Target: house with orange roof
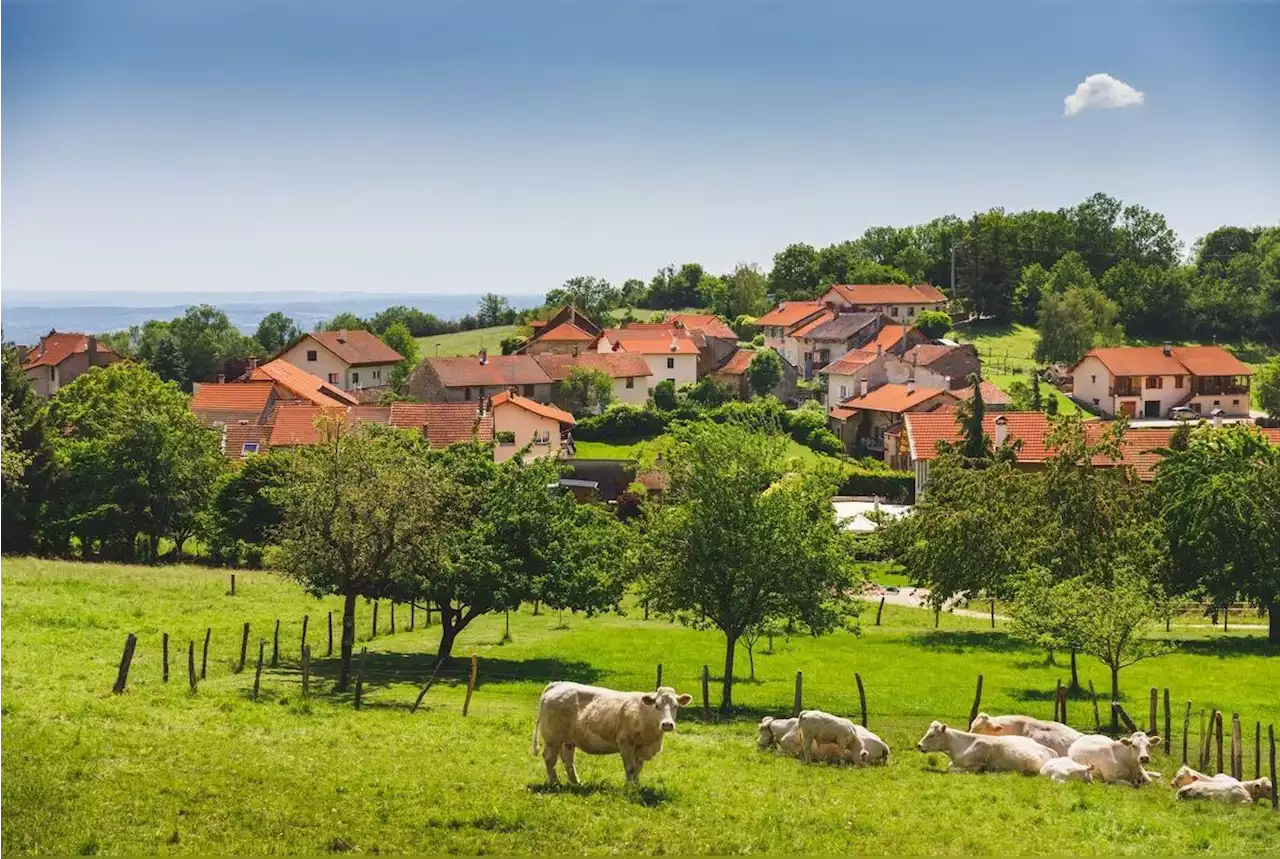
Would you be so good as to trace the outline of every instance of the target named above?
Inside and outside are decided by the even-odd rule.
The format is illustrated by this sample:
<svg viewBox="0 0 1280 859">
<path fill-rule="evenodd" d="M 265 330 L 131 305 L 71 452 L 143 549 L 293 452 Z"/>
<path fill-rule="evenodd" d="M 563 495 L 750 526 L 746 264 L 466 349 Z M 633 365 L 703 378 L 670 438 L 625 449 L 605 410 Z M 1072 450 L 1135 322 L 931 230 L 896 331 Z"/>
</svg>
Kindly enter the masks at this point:
<svg viewBox="0 0 1280 859">
<path fill-rule="evenodd" d="M 756 325 L 764 335 L 765 346 L 778 352 L 786 362 L 797 368 L 803 368 L 803 356 L 798 342 L 791 336 L 795 331 L 815 322 L 833 320 L 836 314 L 819 301 L 783 301 L 756 320 Z"/>
<path fill-rule="evenodd" d="M 203 388 L 218 384 L 235 384 L 266 381 L 274 382 L 276 399 L 282 401 L 300 400 L 319 406 L 340 407 L 355 405 L 359 402 L 354 396 L 338 387 L 327 383 L 319 377 L 300 369 L 280 358 L 259 366 L 255 364 L 237 381 L 226 383 L 203 383 L 198 386 Z"/>
<path fill-rule="evenodd" d="M 521 354 L 489 356 L 483 349 L 478 356 L 427 357 L 415 368 L 407 383 L 408 393 L 416 399 L 427 402 L 464 402 L 477 403 L 499 392 L 513 389 L 523 396 L 542 402 L 552 401 L 554 382 L 532 354 Z"/>
<path fill-rule="evenodd" d="M 108 348 L 99 344 L 96 335 L 51 330 L 49 334 L 41 337 L 40 342 L 26 354 L 23 364 L 24 372 L 38 395 L 46 399 L 54 395 L 60 387 L 70 382 L 94 366 L 105 366 L 123 359 Z"/>
<path fill-rule="evenodd" d="M 381 388 L 389 386 L 392 371 L 403 360 L 402 356 L 371 332 L 360 329 L 343 329 L 336 331 L 317 331 L 306 334 L 295 344 L 280 354 L 277 358 L 322 379 L 329 385 L 348 391 L 358 389 Z"/>
<path fill-rule="evenodd" d="M 667 321 L 690 330 L 701 331 L 706 337 L 729 341 L 735 345 L 739 339 L 737 334 L 726 321 L 713 314 L 675 313 L 667 316 Z"/>
<path fill-rule="evenodd" d="M 946 305 L 947 298 L 931 284 L 834 284 L 822 295 L 821 302 L 830 307 L 848 311 L 885 313 L 894 322 L 911 322 L 921 313 L 927 310 L 940 310 Z"/>
<path fill-rule="evenodd" d="M 1090 351 L 1071 369 L 1073 399 L 1105 415 L 1125 414 L 1131 417 L 1163 418 L 1175 407 L 1187 407 L 1199 414 L 1207 415 L 1219 408 L 1225 416 L 1249 416 L 1251 368 L 1221 346 L 1166 346 L 1140 346 L 1097 348 Z"/>
<path fill-rule="evenodd" d="M 677 386 L 696 383 L 699 377 L 699 359 L 702 354 L 694 335 L 680 327 L 670 326 L 655 328 L 644 326 L 603 329 L 596 351 L 603 353 L 620 353 L 638 355 L 644 358 L 652 371 L 654 385 L 668 379 Z"/>
<path fill-rule="evenodd" d="M 571 304 L 561 308 L 547 320 L 531 323 L 533 334 L 515 351 L 525 354 L 574 354 L 591 350 L 601 333 L 600 327 Z"/>
<path fill-rule="evenodd" d="M 829 410 L 829 425 L 833 433 L 840 437 L 849 452 L 862 455 L 880 455 L 883 450 L 886 433 L 902 420 L 903 415 L 913 412 L 930 412 L 946 406 L 954 406 L 959 400 L 956 394 L 946 389 L 920 386 L 911 380 L 904 384 L 887 383 L 840 402 Z"/>
<path fill-rule="evenodd" d="M 563 406 L 569 401 L 561 386 L 564 381 L 575 368 L 583 367 L 598 370 L 607 374 L 613 380 L 613 394 L 616 401 L 638 405 L 642 405 L 647 401 L 653 382 L 653 374 L 648 362 L 642 355 L 620 352 L 602 353 L 592 351 L 574 355 L 567 355 L 552 353 L 541 353 L 533 356 L 552 381 L 552 401 Z"/>
<path fill-rule="evenodd" d="M 189 403 L 190 410 L 207 426 L 216 426 L 246 421 L 253 424 L 264 424 L 277 400 L 275 382 L 271 380 L 212 383 L 194 383 L 192 396 Z"/>
<path fill-rule="evenodd" d="M 532 459 L 550 456 L 558 458 L 570 454 L 572 442 L 570 432 L 576 423 L 574 417 L 564 410 L 504 390 L 490 399 L 488 409 L 492 414 L 496 442 L 494 450 L 495 461 L 502 462 L 524 451 L 525 459 Z"/>
</svg>

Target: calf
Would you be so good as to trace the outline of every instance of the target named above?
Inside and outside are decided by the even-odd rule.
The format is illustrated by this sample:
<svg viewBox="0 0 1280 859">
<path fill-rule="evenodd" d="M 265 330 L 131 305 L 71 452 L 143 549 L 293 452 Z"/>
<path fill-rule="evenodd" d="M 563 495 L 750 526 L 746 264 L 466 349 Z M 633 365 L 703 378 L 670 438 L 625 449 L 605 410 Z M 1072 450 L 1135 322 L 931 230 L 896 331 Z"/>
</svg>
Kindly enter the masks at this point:
<svg viewBox="0 0 1280 859">
<path fill-rule="evenodd" d="M 1230 775 L 1223 773 L 1219 773 L 1213 776 L 1208 776 L 1184 765 L 1179 768 L 1173 779 L 1173 786 L 1177 791 L 1192 784 L 1211 783 L 1230 786 L 1238 785 L 1244 788 L 1250 795 L 1251 801 L 1259 799 L 1270 799 L 1273 788 L 1271 781 L 1267 777 L 1245 781 L 1239 780 Z M 1179 797 L 1182 798 L 1201 798 L 1197 792 L 1195 796 Z"/>
<path fill-rule="evenodd" d="M 1087 765 L 1078 763 L 1065 756 L 1053 758 L 1043 765 L 1039 774 L 1047 776 L 1056 783 L 1064 783 L 1070 780 L 1076 780 L 1091 783 L 1094 769 L 1092 764 Z"/>
<path fill-rule="evenodd" d="M 664 734 L 675 731 L 677 709 L 691 702 L 691 695 L 676 693 L 672 687 L 661 687 L 652 693 L 624 692 L 569 682 L 553 682 L 546 686 L 540 700 L 533 738 L 533 754 L 537 753 L 539 734 L 544 742 L 543 756 L 550 786 L 557 784 L 556 765 L 557 756 L 563 761 L 570 784 L 578 784 L 573 753 L 577 748 L 588 754 L 621 754 L 627 782 L 636 782 L 644 763 L 656 756 L 662 749 Z"/>
<path fill-rule="evenodd" d="M 1162 740 L 1157 736 L 1148 737 L 1143 731 L 1137 731 L 1130 736 L 1115 740 L 1102 735 L 1084 735 L 1073 743 L 1068 751 L 1068 757 L 1081 764 L 1092 764 L 1095 768 L 1095 774 L 1107 783 L 1127 782 L 1139 787 L 1149 783 L 1152 778 L 1142 766 L 1150 761 L 1150 748 L 1159 745 Z"/>
<path fill-rule="evenodd" d="M 1081 737 L 1081 733 L 1061 722 L 1040 720 L 1032 717 L 1019 715 L 992 716 L 980 712 L 968 729 L 974 733 L 1001 736 L 1026 736 L 1051 749 L 1059 756 L 1065 756 L 1072 743 Z"/>
<path fill-rule="evenodd" d="M 1228 782 L 1215 779 L 1193 781 L 1177 789 L 1176 799 L 1183 800 L 1204 799 L 1219 802 L 1237 804 L 1250 804 L 1254 801 L 1250 793 L 1240 782 L 1233 780 Z"/>
<path fill-rule="evenodd" d="M 800 757 L 800 745 L 797 718 L 784 718 L 764 717 L 758 725 L 757 745 L 760 750 L 776 748 L 793 757 Z M 854 727 L 867 753 L 867 762 L 883 762 L 887 760 L 889 748 L 879 737 L 856 723 Z M 821 761 L 841 759 L 856 763 L 861 759 L 833 744 L 819 745 L 815 743 L 811 750 L 812 759 Z"/>
<path fill-rule="evenodd" d="M 802 760 L 808 763 L 811 759 L 811 745 L 815 743 L 819 745 L 833 744 L 839 748 L 847 759 L 856 762 L 865 762 L 868 757 L 855 726 L 850 720 L 817 710 L 805 710 L 800 713 L 798 721 L 798 731 Z"/>
<path fill-rule="evenodd" d="M 1055 757 L 1051 750 L 1026 737 L 1018 736 L 993 736 L 955 730 L 938 721 L 933 721 L 917 746 L 920 752 L 942 751 L 951 758 L 950 768 L 977 771 L 1014 771 L 1026 774 L 1038 774 L 1045 765 Z"/>
</svg>

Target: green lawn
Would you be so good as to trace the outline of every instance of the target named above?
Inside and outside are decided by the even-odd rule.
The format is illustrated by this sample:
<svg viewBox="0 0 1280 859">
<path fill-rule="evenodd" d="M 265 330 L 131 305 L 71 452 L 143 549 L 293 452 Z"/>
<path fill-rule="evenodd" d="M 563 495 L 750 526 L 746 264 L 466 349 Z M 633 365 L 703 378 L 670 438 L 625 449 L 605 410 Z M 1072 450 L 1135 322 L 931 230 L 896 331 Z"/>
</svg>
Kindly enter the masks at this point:
<svg viewBox="0 0 1280 859">
<path fill-rule="evenodd" d="M 1017 324 L 1008 326 L 996 326 L 988 325 L 966 326 L 953 330 L 948 336 L 962 343 L 971 343 L 976 346 L 983 364 L 984 373 L 995 375 L 1010 373 L 1016 368 L 1026 373 L 1035 367 L 1034 352 L 1039 335 L 1033 327 Z"/>
<path fill-rule="evenodd" d="M 575 441 L 576 458 L 587 459 L 632 460 L 637 459 L 648 445 L 652 444 L 657 439 L 633 441 L 629 443 L 585 441 Z M 787 456 L 797 458 L 805 462 L 815 462 L 831 458 L 793 440 L 788 438 Z"/>
<path fill-rule="evenodd" d="M 490 354 L 500 354 L 500 344 L 503 339 L 517 335 L 517 326 L 496 326 L 433 336 L 416 338 L 422 357 L 432 357 L 437 355 L 437 345 L 439 345 L 438 355 L 443 356 L 467 356 L 477 354 L 482 347 L 487 348 Z"/>
<path fill-rule="evenodd" d="M 1058 409 L 1060 414 L 1068 414 L 1084 411 L 1065 394 L 1047 382 L 1041 382 L 1041 394 L 1043 398 L 1055 398 L 1058 402 Z M 1008 393 L 1010 384 L 1015 381 L 1020 381 L 1029 385 L 1031 381 L 1029 373 L 1022 374 L 992 375 L 986 379 Z"/>
<path fill-rule="evenodd" d="M 737 718 L 702 721 L 697 705 L 682 712 L 679 730 L 643 773 L 641 790 L 624 789 L 619 758 L 580 756 L 581 789 L 546 791 L 542 761 L 529 753 L 536 699 L 549 679 L 575 679 L 619 688 L 650 689 L 659 662 L 665 682 L 698 696 L 702 665 L 712 665 L 713 699 L 723 657 L 722 636 L 643 615 L 585 617 L 517 612 L 511 619 L 512 642 L 502 644 L 502 616 L 482 617 L 461 635 L 456 653 L 479 655 L 479 684 L 464 720 L 463 661 L 451 662 L 417 714 L 408 712 L 429 666 L 436 630 L 405 631 L 407 611 L 398 610 L 399 635 L 388 634 L 388 605 L 380 607 L 381 634 L 369 643 L 364 709 L 329 691 L 335 665 L 326 657 L 326 614 L 338 601 L 312 599 L 273 574 L 241 572 L 236 597 L 227 596 L 227 571 L 68 564 L 6 557 L 3 566 L 3 842 L 7 853 L 334 852 L 586 853 L 1083 854 L 1215 852 L 1256 856 L 1280 850 L 1280 817 L 1266 807 L 1176 804 L 1166 786 L 1057 785 L 1041 778 L 946 773 L 943 758 L 913 751 L 931 718 L 965 721 L 977 673 L 985 675 L 983 709 L 1049 716 L 1053 686 L 1066 672 L 981 621 L 944 615 L 937 631 L 928 611 L 886 606 L 881 628 L 864 612 L 862 634 L 776 640 L 771 655 L 759 643 L 752 683 L 745 653 L 738 654 Z M 1192 746 L 1201 706 L 1239 713 L 1249 727 L 1245 759 L 1252 775 L 1252 723 L 1280 721 L 1280 654 L 1255 635 L 1195 633 L 1176 655 L 1137 664 L 1122 674 L 1128 710 L 1141 720 L 1149 685 L 1171 686 L 1175 707 L 1194 701 Z M 754 750 L 755 721 L 790 711 L 795 671 L 803 671 L 805 704 L 849 715 L 858 711 L 855 670 L 865 682 L 870 724 L 894 749 L 888 766 L 862 769 L 803 764 Z M 235 675 L 241 623 L 250 621 L 252 643 L 269 634 L 280 617 L 281 667 L 263 671 L 260 701 L 251 700 L 253 669 Z M 185 649 L 213 626 L 208 678 L 193 695 L 186 686 Z M 300 620 L 306 613 L 317 658 L 312 699 L 302 699 L 297 670 Z M 140 637 L 126 695 L 109 694 L 126 631 Z M 172 634 L 173 679 L 161 682 L 161 633 Z M 1091 729 L 1092 707 L 1075 699 L 1068 720 Z M 1105 671 L 1085 659 L 1083 675 L 1101 685 Z M 1152 767 L 1171 774 L 1176 761 L 1157 754 Z M 362 604 L 358 630 L 368 637 L 370 609 Z"/>
</svg>

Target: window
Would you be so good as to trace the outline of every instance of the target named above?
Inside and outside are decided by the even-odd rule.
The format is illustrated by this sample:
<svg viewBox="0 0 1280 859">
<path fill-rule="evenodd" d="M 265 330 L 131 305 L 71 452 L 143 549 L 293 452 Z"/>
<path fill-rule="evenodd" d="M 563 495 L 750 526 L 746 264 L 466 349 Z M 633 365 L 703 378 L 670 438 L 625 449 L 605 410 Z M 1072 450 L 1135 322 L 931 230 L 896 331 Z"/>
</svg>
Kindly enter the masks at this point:
<svg viewBox="0 0 1280 859">
<path fill-rule="evenodd" d="M 372 379 L 376 381 L 381 380 L 382 375 L 382 371 L 380 369 L 376 369 L 372 371 Z"/>
<path fill-rule="evenodd" d="M 1148 389 L 1161 389 L 1163 386 L 1163 377 L 1159 376 L 1147 376 L 1145 382 L 1145 387 Z"/>
<path fill-rule="evenodd" d="M 1096 384 L 1097 382 L 1097 376 L 1092 374 L 1091 379 L 1091 383 Z"/>
<path fill-rule="evenodd" d="M 1239 399 L 1233 399 L 1232 401 L 1232 405 L 1235 406 L 1239 406 L 1240 402 Z"/>
<path fill-rule="evenodd" d="M 317 361 L 317 350 L 308 350 L 306 354 L 306 360 L 309 362 L 313 362 Z"/>
<path fill-rule="evenodd" d="M 338 373 L 328 373 L 328 382 L 331 384 L 338 384 Z"/>
<path fill-rule="evenodd" d="M 1215 407 L 1220 406 L 1220 400 L 1215 400 L 1214 399 L 1213 404 Z"/>
<path fill-rule="evenodd" d="M 360 373 L 353 371 L 351 376 L 351 380 L 352 384 L 359 384 L 359 374 Z"/>
<path fill-rule="evenodd" d="M 1174 386 L 1177 390 L 1183 388 L 1184 384 L 1184 376 L 1180 375 L 1176 375 L 1174 378 Z"/>
<path fill-rule="evenodd" d="M 915 315 L 915 308 L 913 307 L 909 307 L 907 313 L 908 317 L 911 317 Z"/>
<path fill-rule="evenodd" d="M 674 357 L 669 357 L 666 359 L 667 363 L 666 365 L 668 369 L 674 369 L 675 365 L 675 361 Z"/>
<path fill-rule="evenodd" d="M 1092 400 L 1094 406 L 1097 407 L 1100 405 L 1099 400 L 1098 398 L 1093 398 L 1093 402 Z"/>
<path fill-rule="evenodd" d="M 891 317 L 899 317 L 899 308 L 895 306 L 891 308 Z"/>
<path fill-rule="evenodd" d="M 843 400 L 847 398 L 847 386 L 842 384 L 840 387 L 840 399 Z"/>
<path fill-rule="evenodd" d="M 247 442 L 242 445 L 242 457 L 252 454 L 256 454 L 259 450 L 259 443 Z"/>
<path fill-rule="evenodd" d="M 533 437 L 533 445 L 549 445 L 550 441 L 550 431 L 545 429 L 543 430 L 535 430 Z"/>
<path fill-rule="evenodd" d="M 523 385 L 523 392 L 525 397 L 534 397 L 534 385 L 530 384 Z"/>
<path fill-rule="evenodd" d="M 472 401 L 472 391 L 470 387 L 466 387 L 464 390 L 464 395 L 463 397 L 464 401 Z"/>
<path fill-rule="evenodd" d="M 515 444 L 515 431 L 505 430 L 495 432 L 495 439 L 499 445 L 507 446 Z"/>
<path fill-rule="evenodd" d="M 635 381 L 634 377 L 627 377 L 625 387 L 628 389 L 633 389 Z"/>
</svg>

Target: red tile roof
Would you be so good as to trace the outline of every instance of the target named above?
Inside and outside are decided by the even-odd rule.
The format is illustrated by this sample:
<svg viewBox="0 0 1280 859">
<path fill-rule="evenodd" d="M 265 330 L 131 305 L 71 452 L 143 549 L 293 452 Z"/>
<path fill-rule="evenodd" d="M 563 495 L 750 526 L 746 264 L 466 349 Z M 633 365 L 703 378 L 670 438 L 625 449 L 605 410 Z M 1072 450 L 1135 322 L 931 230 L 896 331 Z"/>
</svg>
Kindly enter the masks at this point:
<svg viewBox="0 0 1280 859">
<path fill-rule="evenodd" d="M 601 370 L 614 378 L 642 377 L 652 375 L 652 371 L 642 355 L 616 352 L 605 353 L 585 352 L 577 356 L 546 353 L 533 356 L 552 381 L 561 381 L 567 377 L 570 371 L 576 367 L 588 367 Z"/>
<path fill-rule="evenodd" d="M 1252 369 L 1221 346 L 1178 346 L 1169 348 L 1167 355 L 1163 346 L 1095 348 L 1080 359 L 1095 357 L 1115 376 L 1180 375 L 1215 376 L 1239 376 L 1252 374 Z"/>
<path fill-rule="evenodd" d="M 245 454 L 245 445 L 257 445 L 257 449 L 249 451 L 250 456 L 255 452 L 264 452 L 268 447 L 267 438 L 270 428 L 254 422 L 243 421 L 224 425 L 222 432 L 221 445 L 224 455 L 233 460 L 241 460 Z"/>
<path fill-rule="evenodd" d="M 803 323 L 797 328 L 791 332 L 791 336 L 798 338 L 803 338 L 807 336 L 816 329 L 835 319 L 837 314 L 829 309 L 825 309 L 812 319 Z"/>
<path fill-rule="evenodd" d="M 697 344 L 689 332 L 672 328 L 670 332 L 639 328 L 613 328 L 604 330 L 603 335 L 614 347 L 615 351 L 622 351 L 642 355 L 671 354 L 697 354 L 698 350 Z"/>
<path fill-rule="evenodd" d="M 881 330 L 874 339 L 861 348 L 874 352 L 877 346 L 886 352 L 898 346 L 905 336 L 909 335 L 914 329 L 908 326 L 890 324 Z"/>
<path fill-rule="evenodd" d="M 746 373 L 757 351 L 746 349 L 737 349 L 726 362 L 712 372 L 716 374 L 733 375 L 741 375 Z"/>
<path fill-rule="evenodd" d="M 293 396 L 316 405 L 338 407 L 357 404 L 357 399 L 348 393 L 312 374 L 298 368 L 282 359 L 277 359 L 251 370 L 246 374 L 245 381 L 272 380 Z"/>
<path fill-rule="evenodd" d="M 712 314 L 674 314 L 668 317 L 671 322 L 680 322 L 686 329 L 702 331 L 706 336 L 734 341 L 738 340 L 737 333 L 723 320 Z"/>
<path fill-rule="evenodd" d="M 917 386 L 910 393 L 906 384 L 891 383 L 882 385 L 868 392 L 866 396 L 850 398 L 839 405 L 861 411 L 877 411 L 895 414 L 907 412 L 935 397 L 942 395 L 947 402 L 955 402 L 955 394 L 941 389 Z"/>
<path fill-rule="evenodd" d="M 274 381 L 257 381 L 214 383 L 196 383 L 194 392 L 190 402 L 190 407 L 193 412 L 212 411 L 250 411 L 261 412 L 265 410 L 275 386 Z"/>
<path fill-rule="evenodd" d="M 854 374 L 864 367 L 877 359 L 874 348 L 870 350 L 860 349 L 851 350 L 836 360 L 823 367 L 819 372 L 831 375 L 850 375 Z"/>
<path fill-rule="evenodd" d="M 1009 440 L 1022 440 L 1022 446 L 1018 453 L 1018 462 L 1042 462 L 1050 456 L 1044 443 L 1051 430 L 1049 419 L 1043 412 L 1004 412 L 995 414 L 986 414 L 983 421 L 984 433 L 991 438 L 995 438 L 995 421 L 999 416 L 1005 419 Z M 937 458 L 936 444 L 940 440 L 955 443 L 961 439 L 961 429 L 954 409 L 943 412 L 907 413 L 903 418 L 908 438 L 911 457 L 917 460 L 932 460 Z"/>
<path fill-rule="evenodd" d="M 806 319 L 811 315 L 820 311 L 825 307 L 821 301 L 784 301 L 756 320 L 756 326 L 775 326 L 788 327 Z"/>
<path fill-rule="evenodd" d="M 41 366 L 57 366 L 74 354 L 88 352 L 88 335 L 81 333 L 60 333 L 55 331 L 41 338 L 40 343 L 30 352 L 23 369 L 30 369 Z M 119 360 L 119 356 L 104 345 L 96 344 L 96 353 L 109 361 Z"/>
<path fill-rule="evenodd" d="M 838 296 L 850 304 L 861 305 L 942 303 L 947 299 L 932 284 L 833 284 L 828 291 L 835 291 Z"/>
<path fill-rule="evenodd" d="M 344 331 L 334 331 L 312 332 L 306 336 L 314 339 L 348 365 L 355 366 L 393 364 L 402 361 L 404 357 L 387 345 L 371 332 L 360 329 L 351 329 Z"/>
<path fill-rule="evenodd" d="M 477 356 L 455 357 L 429 357 L 424 360 L 438 375 L 443 385 L 447 387 L 500 387 L 508 385 L 549 384 L 551 379 L 533 356 L 525 354 L 488 356 L 484 364 Z"/>
<path fill-rule="evenodd" d="M 556 407 L 538 402 L 512 393 L 507 390 L 491 398 L 491 406 L 495 410 L 501 406 L 510 405 L 518 407 L 535 414 L 555 420 L 562 424 L 572 426 L 576 425 L 576 420 L 571 414 Z"/>
<path fill-rule="evenodd" d="M 391 420 L 391 406 L 359 405 L 342 408 L 324 408 L 308 404 L 282 403 L 274 409 L 270 425 L 270 446 L 274 446 L 314 445 L 320 440 L 314 423 L 323 415 L 350 422 L 390 424 Z"/>
<path fill-rule="evenodd" d="M 474 440 L 486 443 L 493 441 L 494 432 L 492 411 L 481 416 L 476 405 L 467 403 L 424 403 L 398 402 L 391 405 L 390 422 L 395 427 L 424 431 L 431 447 L 436 448 L 456 443 Z"/>
<path fill-rule="evenodd" d="M 554 341 L 575 342 L 594 343 L 598 337 L 569 322 L 564 322 L 552 328 L 544 331 L 537 336 L 540 341 Z"/>
<path fill-rule="evenodd" d="M 834 419 L 843 421 L 857 414 L 859 410 L 840 406 L 831 408 L 829 416 Z"/>
<path fill-rule="evenodd" d="M 1002 390 L 994 384 L 983 379 L 980 384 L 984 402 L 993 405 L 1008 405 L 1011 401 L 1009 396 Z M 952 393 L 962 400 L 970 400 L 973 396 L 974 389 L 971 385 L 957 389 L 952 389 Z"/>
</svg>

